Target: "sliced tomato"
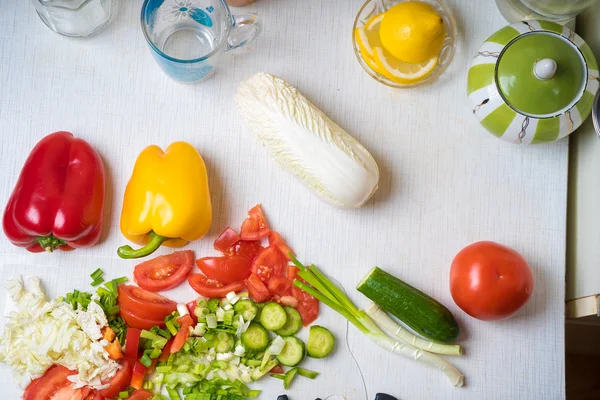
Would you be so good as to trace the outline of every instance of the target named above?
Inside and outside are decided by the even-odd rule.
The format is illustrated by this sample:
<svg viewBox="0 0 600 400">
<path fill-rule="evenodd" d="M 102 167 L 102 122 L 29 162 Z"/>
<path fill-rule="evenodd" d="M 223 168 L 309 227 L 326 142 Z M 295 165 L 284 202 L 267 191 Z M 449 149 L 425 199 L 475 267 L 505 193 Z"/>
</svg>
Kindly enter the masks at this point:
<svg viewBox="0 0 600 400">
<path fill-rule="evenodd" d="M 294 296 L 284 296 L 280 298 L 279 297 L 278 303 L 284 306 L 289 306 L 294 308 L 298 308 L 299 302 Z"/>
<path fill-rule="evenodd" d="M 128 400 L 148 400 L 152 399 L 153 395 L 153 393 L 145 389 L 138 389 L 140 390 L 135 390 L 128 398 Z"/>
<path fill-rule="evenodd" d="M 135 360 L 137 357 L 140 339 L 141 331 L 140 329 L 132 327 L 128 327 L 125 340 L 125 357 L 131 360 Z"/>
<path fill-rule="evenodd" d="M 178 321 L 180 323 L 180 327 L 174 339 L 170 348 L 170 354 L 177 353 L 184 345 L 190 333 L 189 329 L 193 323 L 191 316 L 187 315 L 179 318 Z"/>
<path fill-rule="evenodd" d="M 246 287 L 248 290 L 249 294 L 255 301 L 259 302 L 263 302 L 269 300 L 271 296 L 267 288 L 263 282 L 258 275 L 252 273 L 249 278 L 245 280 Z"/>
<path fill-rule="evenodd" d="M 289 255 L 295 256 L 294 252 L 291 249 L 287 244 L 281 237 L 279 233 L 275 232 L 272 231 L 269 236 L 269 245 L 278 247 L 287 260 L 291 260 L 292 257 Z"/>
<path fill-rule="evenodd" d="M 244 257 L 253 260 L 259 252 L 265 249 L 261 245 L 261 241 L 250 241 L 240 240 L 234 247 L 232 251 L 236 255 Z"/>
<path fill-rule="evenodd" d="M 199 273 L 188 275 L 188 281 L 191 287 L 199 294 L 205 297 L 212 298 L 220 298 L 225 297 L 226 294 L 230 292 L 240 292 L 244 287 L 244 282 L 236 282 L 228 284 L 224 284 L 216 280 L 208 278 L 204 275 Z"/>
<path fill-rule="evenodd" d="M 287 296 L 292 296 L 292 281 L 286 277 L 280 276 L 274 276 L 269 279 L 267 286 L 270 293 L 274 295 L 282 297 Z"/>
<path fill-rule="evenodd" d="M 112 378 L 101 382 L 104 384 L 109 384 L 110 386 L 104 389 L 99 391 L 99 394 L 107 398 L 113 398 L 118 396 L 120 392 L 124 391 L 128 386 L 131 382 L 133 369 L 133 364 L 126 360 L 122 360 L 124 361 L 120 362 L 121 367 Z M 127 337 L 129 338 L 129 332 Z"/>
<path fill-rule="evenodd" d="M 194 311 L 195 311 L 196 306 L 197 304 L 197 300 L 194 300 L 187 303 L 186 302 L 186 307 L 192 319 L 193 319 L 194 325 L 197 324 L 198 321 Z"/>
<path fill-rule="evenodd" d="M 133 370 L 130 386 L 134 388 L 135 389 L 141 389 L 146 372 L 147 368 L 138 360 L 137 360 L 134 365 Z"/>
<path fill-rule="evenodd" d="M 267 222 L 260 204 L 259 204 L 254 207 L 248 211 L 249 215 L 243 223 L 241 229 L 240 236 L 242 240 L 258 240 L 262 238 L 267 237 L 270 233 Z"/>
<path fill-rule="evenodd" d="M 196 260 L 196 263 L 199 269 L 209 278 L 214 279 L 224 284 L 228 284 L 246 279 L 250 274 L 250 268 L 251 260 L 244 257 L 233 255 L 235 256 L 213 257 L 207 257 Z"/>
<path fill-rule="evenodd" d="M 269 246 L 256 256 L 251 265 L 251 272 L 259 276 L 262 281 L 266 283 L 273 276 L 281 276 L 288 262 L 281 252 L 278 247 L 273 246 Z"/>
<path fill-rule="evenodd" d="M 284 372 L 284 371 L 283 367 L 279 364 L 278 364 L 269 371 L 270 373 L 277 374 L 283 374 Z"/>
<path fill-rule="evenodd" d="M 133 273 L 135 281 L 141 288 L 154 292 L 166 290 L 176 287 L 182 283 L 190 272 L 193 265 L 194 255 L 190 249 L 185 251 L 177 251 L 169 255 L 160 256 L 144 262 L 136 266 Z"/>
<path fill-rule="evenodd" d="M 299 268 L 294 265 L 289 265 L 287 266 L 286 267 L 286 276 L 293 281 L 294 279 L 298 278 L 298 276 Z"/>
<path fill-rule="evenodd" d="M 78 372 L 70 370 L 65 367 L 58 365 L 53 365 L 45 371 L 45 373 L 40 377 L 31 382 L 26 389 L 23 395 L 23 400 L 50 400 L 54 394 L 58 392 L 63 388 L 70 387 L 72 383 L 67 378 L 68 376 L 76 374 Z"/>
<path fill-rule="evenodd" d="M 240 236 L 231 228 L 227 227 L 215 241 L 214 246 L 215 250 L 219 251 L 226 255 L 232 255 L 231 251 L 234 245 L 241 240 Z"/>
<path fill-rule="evenodd" d="M 177 303 L 165 297 L 133 285 L 122 285 L 118 286 L 118 302 L 122 311 L 125 310 L 131 314 L 135 314 L 139 318 L 151 320 L 164 320 L 165 317 L 177 309 Z"/>
<path fill-rule="evenodd" d="M 307 326 L 314 321 L 318 317 L 319 309 L 319 301 L 312 296 L 304 292 L 300 289 L 294 286 L 292 289 L 293 294 L 299 302 L 298 307 L 296 307 L 302 318 L 303 324 L 305 326 Z"/>
<path fill-rule="evenodd" d="M 139 317 L 138 315 L 124 309 L 120 309 L 120 315 L 128 326 L 129 328 L 133 328 L 149 330 L 155 326 L 164 327 L 165 325 L 164 320 L 156 320 Z"/>
<path fill-rule="evenodd" d="M 98 392 L 99 391 L 94 390 L 89 393 L 89 395 L 84 399 L 87 400 L 105 400 L 107 399 Z"/>
<path fill-rule="evenodd" d="M 91 392 L 92 394 L 92 389 L 88 387 L 81 388 L 75 389 L 70 386 L 72 385 L 68 385 L 61 388 L 56 392 L 48 399 L 53 400 L 84 400 L 89 399 Z M 35 397 L 36 400 L 42 398 Z"/>
</svg>

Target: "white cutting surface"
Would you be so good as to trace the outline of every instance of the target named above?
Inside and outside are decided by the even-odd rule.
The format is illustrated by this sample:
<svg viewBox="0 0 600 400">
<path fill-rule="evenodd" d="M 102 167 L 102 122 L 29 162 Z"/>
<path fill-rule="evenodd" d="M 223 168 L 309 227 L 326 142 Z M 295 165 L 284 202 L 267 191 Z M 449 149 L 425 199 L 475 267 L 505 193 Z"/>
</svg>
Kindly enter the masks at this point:
<svg viewBox="0 0 600 400">
<path fill-rule="evenodd" d="M 0 237 L 1 278 L 18 273 L 41 275 L 50 295 L 56 296 L 74 288 L 86 289 L 93 269 L 103 267 L 108 277 L 130 275 L 135 262 L 117 259 L 115 250 L 125 242 L 117 227 L 123 192 L 137 154 L 151 142 L 164 146 L 176 140 L 187 140 L 197 146 L 208 164 L 214 209 L 214 224 L 207 238 L 189 245 L 200 256 L 212 254 L 212 241 L 226 225 L 239 226 L 249 206 L 261 201 L 269 218 L 303 260 L 316 263 L 345 286 L 357 304 L 367 303 L 352 287 L 376 264 L 439 299 L 450 308 L 460 323 L 466 356 L 452 360 L 468 379 L 466 388 L 452 388 L 440 372 L 382 351 L 350 327 L 349 342 L 364 373 L 369 400 L 378 392 L 387 392 L 401 399 L 554 399 L 564 398 L 563 314 L 565 265 L 565 222 L 568 142 L 526 148 L 501 142 L 481 129 L 466 104 L 465 77 L 470 58 L 484 39 L 505 24 L 493 1 L 450 0 L 459 24 L 459 49 L 449 70 L 434 84 L 418 89 L 392 91 L 373 80 L 359 67 L 351 47 L 351 26 L 362 0 L 261 0 L 246 9 L 260 13 L 266 25 L 262 37 L 246 49 L 224 56 L 225 65 L 210 81 L 191 87 L 171 82 L 154 63 L 139 28 L 140 0 L 123 1 L 110 28 L 92 39 L 71 39 L 55 35 L 39 19 L 28 1 L 1 0 L 0 11 L 0 203 L 6 202 L 28 152 L 42 136 L 57 130 L 69 130 L 91 142 L 105 160 L 108 177 L 105 228 L 101 244 L 91 249 L 51 254 L 29 254 Z M 369 148 L 381 167 L 381 186 L 371 201 L 360 210 L 342 211 L 321 203 L 267 158 L 266 152 L 238 119 L 232 98 L 240 81 L 259 71 L 272 72 L 296 86 L 316 105 Z M 505 322 L 487 323 L 471 319 L 455 306 L 448 291 L 448 271 L 453 255 L 468 243 L 485 239 L 499 241 L 520 251 L 531 263 L 536 283 L 533 298 L 518 316 Z M 308 400 L 339 392 L 352 400 L 365 399 L 357 372 L 342 341 L 336 354 L 325 363 L 311 362 L 323 375 L 314 382 L 296 381 L 290 393 L 290 400 Z M 0 378 L 4 399 L 18 399 L 20 392 L 3 365 Z M 321 322 L 343 337 L 343 319 L 326 312 Z M 261 399 L 273 399 L 282 392 L 279 382 L 269 382 Z M 191 298 L 192 292 L 186 288 L 175 294 L 179 299 Z"/>
</svg>

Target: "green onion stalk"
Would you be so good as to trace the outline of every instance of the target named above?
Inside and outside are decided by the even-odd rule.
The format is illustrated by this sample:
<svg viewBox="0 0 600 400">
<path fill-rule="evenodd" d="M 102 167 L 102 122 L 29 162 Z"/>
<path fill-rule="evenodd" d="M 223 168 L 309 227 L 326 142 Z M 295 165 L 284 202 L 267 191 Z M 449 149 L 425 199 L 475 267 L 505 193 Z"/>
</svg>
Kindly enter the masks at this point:
<svg viewBox="0 0 600 400">
<path fill-rule="evenodd" d="M 407 334 L 413 335 L 406 330 L 402 331 L 392 327 L 389 323 L 396 324 L 393 320 L 387 321 L 382 326 L 385 330 L 392 333 L 394 338 L 387 335 L 373 320 L 366 311 L 358 309 L 345 294 L 322 273 L 315 265 L 305 266 L 292 256 L 292 261 L 300 270 L 297 275 L 307 283 L 294 279 L 294 286 L 309 294 L 343 316 L 373 342 L 386 350 L 437 368 L 445 374 L 452 385 L 459 387 L 464 384 L 464 376 L 450 363 L 438 355 L 431 353 L 431 349 L 439 350 L 439 346 L 449 346 L 441 349 L 448 354 L 460 354 L 460 347 L 458 350 L 453 346 L 437 344 L 431 347 L 424 338 L 419 341 L 412 341 L 412 345 L 403 341 L 407 339 L 412 340 Z M 418 348 L 417 345 L 428 349 Z"/>
</svg>

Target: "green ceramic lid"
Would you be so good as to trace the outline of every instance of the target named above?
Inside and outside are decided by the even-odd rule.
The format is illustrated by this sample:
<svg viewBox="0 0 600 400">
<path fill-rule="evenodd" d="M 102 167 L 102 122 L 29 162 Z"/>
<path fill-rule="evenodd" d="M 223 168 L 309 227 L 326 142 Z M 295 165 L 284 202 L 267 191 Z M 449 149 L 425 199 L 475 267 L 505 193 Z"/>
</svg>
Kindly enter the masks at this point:
<svg viewBox="0 0 600 400">
<path fill-rule="evenodd" d="M 525 34 L 520 36 L 506 47 L 499 57 L 497 68 L 497 80 L 499 91 L 510 107 L 521 113 L 536 116 L 557 114 L 570 107 L 577 101 L 585 87 L 586 65 L 581 53 L 573 43 L 561 36 L 552 32 L 539 31 Z"/>
</svg>

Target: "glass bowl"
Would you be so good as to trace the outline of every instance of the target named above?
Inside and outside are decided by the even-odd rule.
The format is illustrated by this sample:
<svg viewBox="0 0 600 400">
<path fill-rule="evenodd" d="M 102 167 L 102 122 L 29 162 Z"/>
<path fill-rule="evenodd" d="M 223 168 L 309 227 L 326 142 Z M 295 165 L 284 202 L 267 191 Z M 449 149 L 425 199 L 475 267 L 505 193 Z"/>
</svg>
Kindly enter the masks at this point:
<svg viewBox="0 0 600 400">
<path fill-rule="evenodd" d="M 438 54 L 438 63 L 430 74 L 423 79 L 417 82 L 408 84 L 404 84 L 393 81 L 375 71 L 364 61 L 354 35 L 356 28 L 363 27 L 369 19 L 373 16 L 383 12 L 379 7 L 378 3 L 382 3 L 386 10 L 399 3 L 411 0 L 367 0 L 360 9 L 355 19 L 352 31 L 352 42 L 355 55 L 359 63 L 366 72 L 374 79 L 388 86 L 396 88 L 409 88 L 426 85 L 430 83 L 443 73 L 452 60 L 455 53 L 457 40 L 457 33 L 456 22 L 451 10 L 442 0 L 419 0 L 433 6 L 441 16 L 444 22 L 446 33 L 442 48 Z"/>
</svg>

